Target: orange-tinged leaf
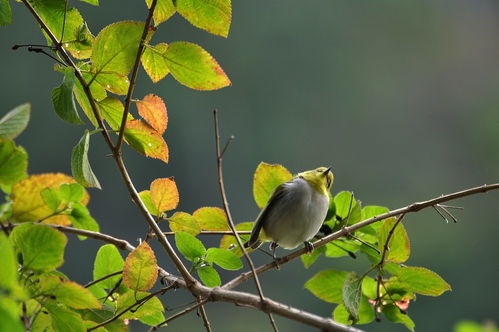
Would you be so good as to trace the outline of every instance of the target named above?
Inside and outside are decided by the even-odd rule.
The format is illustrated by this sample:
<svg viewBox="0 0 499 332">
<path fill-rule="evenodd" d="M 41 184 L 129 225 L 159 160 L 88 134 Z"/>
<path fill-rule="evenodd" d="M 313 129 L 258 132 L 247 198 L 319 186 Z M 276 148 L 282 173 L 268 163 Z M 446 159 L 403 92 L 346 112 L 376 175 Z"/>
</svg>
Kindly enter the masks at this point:
<svg viewBox="0 0 499 332">
<path fill-rule="evenodd" d="M 127 143 L 140 153 L 152 158 L 160 159 L 166 163 L 168 162 L 168 148 L 162 136 L 153 128 L 147 124 L 139 120 L 129 120 L 126 125 L 125 132 L 125 138 Z"/>
<path fill-rule="evenodd" d="M 147 123 L 156 130 L 159 134 L 163 134 L 166 129 L 168 120 L 167 115 L 167 109 L 165 104 L 162 99 L 158 96 L 153 94 L 148 94 L 142 100 L 137 102 L 136 104 L 138 112 Z"/>
<path fill-rule="evenodd" d="M 153 251 L 147 242 L 143 242 L 132 252 L 126 257 L 125 264 L 123 271 L 123 283 L 129 288 L 138 291 L 144 291 L 149 290 L 153 286 L 157 279 L 158 269 L 157 261 Z"/>
<path fill-rule="evenodd" d="M 174 209 L 177 207 L 179 200 L 179 195 L 177 187 L 175 182 L 173 178 L 160 178 L 153 181 L 150 186 L 150 193 L 152 201 L 155 206 L 159 212 L 162 212 Z"/>
<path fill-rule="evenodd" d="M 67 183 L 77 183 L 72 177 L 61 173 L 46 173 L 44 174 L 32 175 L 15 184 L 12 189 L 11 197 L 13 202 L 12 209 L 12 222 L 25 222 L 43 220 L 43 223 L 65 225 L 70 225 L 71 221 L 67 216 L 61 215 L 49 217 L 53 212 L 46 204 L 43 200 L 40 192 L 44 189 L 48 187 L 56 189 L 62 184 Z M 83 197 L 80 202 L 85 205 L 89 202 L 89 196 L 86 190 Z"/>
<path fill-rule="evenodd" d="M 262 209 L 266 204 L 272 193 L 277 186 L 291 179 L 292 177 L 291 173 L 283 166 L 278 164 L 268 164 L 263 162 L 258 165 L 254 175 L 253 190 L 254 198 L 257 204 Z"/>
<path fill-rule="evenodd" d="M 169 46 L 165 43 L 161 43 L 154 46 L 147 45 L 142 56 L 141 61 L 143 67 L 148 75 L 154 83 L 158 82 L 166 76 L 169 72 L 166 60 L 164 54 Z"/>
<path fill-rule="evenodd" d="M 226 217 L 225 211 L 219 208 L 215 207 L 203 207 L 196 210 L 193 214 L 194 218 L 198 221 L 202 229 L 206 230 L 215 231 L 223 231 L 230 230 L 228 226 L 227 215 Z"/>
<path fill-rule="evenodd" d="M 198 221 L 191 215 L 187 213 L 183 212 L 176 212 L 168 219 L 170 228 L 173 232 L 182 231 L 188 233 L 195 236 L 200 233 L 201 229 Z"/>
</svg>

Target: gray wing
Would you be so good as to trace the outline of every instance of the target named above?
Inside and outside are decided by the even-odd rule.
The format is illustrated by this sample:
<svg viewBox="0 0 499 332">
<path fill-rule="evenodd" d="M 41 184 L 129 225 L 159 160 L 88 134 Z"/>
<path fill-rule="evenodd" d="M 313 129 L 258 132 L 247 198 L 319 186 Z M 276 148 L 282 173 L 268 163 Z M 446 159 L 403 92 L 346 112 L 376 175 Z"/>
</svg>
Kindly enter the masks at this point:
<svg viewBox="0 0 499 332">
<path fill-rule="evenodd" d="M 245 244 L 246 248 L 251 247 L 249 248 L 255 249 L 259 247 L 261 243 L 258 238 L 261 230 L 266 219 L 269 213 L 273 208 L 276 204 L 280 204 L 281 200 L 286 196 L 287 191 L 283 188 L 289 183 L 295 179 L 293 179 L 276 187 L 272 193 L 266 205 L 262 210 L 258 216 L 249 239 Z"/>
</svg>

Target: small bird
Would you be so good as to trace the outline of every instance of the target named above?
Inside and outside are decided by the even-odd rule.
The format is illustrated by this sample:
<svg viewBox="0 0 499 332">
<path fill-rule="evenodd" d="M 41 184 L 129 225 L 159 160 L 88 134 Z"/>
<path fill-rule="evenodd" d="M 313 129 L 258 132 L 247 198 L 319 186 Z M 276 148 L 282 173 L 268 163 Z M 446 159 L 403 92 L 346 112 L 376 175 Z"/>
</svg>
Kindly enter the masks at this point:
<svg viewBox="0 0 499 332">
<path fill-rule="evenodd" d="M 246 248 L 256 249 L 264 242 L 272 242 L 270 247 L 273 251 L 273 256 L 275 260 L 275 249 L 280 246 L 286 249 L 293 249 L 303 242 L 308 252 L 313 250 L 312 243 L 308 241 L 315 236 L 321 227 L 326 216 L 329 206 L 329 197 L 328 192 L 332 185 L 334 178 L 331 168 L 319 167 L 320 168 L 299 173 L 296 177 L 276 187 L 272 193 L 267 203 L 258 216 L 249 239 L 245 244 Z"/>
</svg>

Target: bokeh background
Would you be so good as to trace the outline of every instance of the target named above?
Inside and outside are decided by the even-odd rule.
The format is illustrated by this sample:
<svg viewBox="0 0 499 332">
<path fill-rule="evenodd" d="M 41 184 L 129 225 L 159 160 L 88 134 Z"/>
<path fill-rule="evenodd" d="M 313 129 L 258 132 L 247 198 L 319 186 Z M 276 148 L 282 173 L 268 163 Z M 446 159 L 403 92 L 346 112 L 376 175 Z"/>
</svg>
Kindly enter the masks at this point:
<svg viewBox="0 0 499 332">
<path fill-rule="evenodd" d="M 492 0 L 411 0 L 343 1 L 253 0 L 233 2 L 233 22 L 228 39 L 213 36 L 190 25 L 178 15 L 162 24 L 153 39 L 153 43 L 185 40 L 199 43 L 215 57 L 232 80 L 232 86 L 215 92 L 198 92 L 180 85 L 169 76 L 154 86 L 141 70 L 135 95 L 138 99 L 150 92 L 160 95 L 168 105 L 169 117 L 166 139 L 170 149 L 170 164 L 145 158 L 126 148 L 125 158 L 137 189 L 146 189 L 154 178 L 175 176 L 181 196 L 179 210 L 190 212 L 201 206 L 221 206 L 216 180 L 212 109 L 219 108 L 223 140 L 232 135 L 236 137 L 224 158 L 225 181 L 233 215 L 238 222 L 251 221 L 259 213 L 252 197 L 252 175 L 260 161 L 282 164 L 294 172 L 332 164 L 336 178 L 332 193 L 352 189 L 364 205 L 377 204 L 395 208 L 443 194 L 499 180 L 499 2 Z M 455 323 L 463 318 L 481 321 L 498 318 L 499 193 L 492 192 L 454 202 L 466 209 L 456 212 L 458 224 L 447 224 L 432 210 L 408 216 L 404 222 L 411 238 L 412 255 L 407 264 L 427 267 L 437 272 L 451 284 L 453 291 L 436 298 L 419 296 L 408 310 L 419 331 L 451 331 Z M 30 158 L 29 173 L 70 172 L 70 153 L 85 128 L 72 126 L 58 118 L 52 108 L 49 91 L 61 82 L 60 74 L 53 72 L 50 58 L 23 50 L 11 51 L 11 45 L 18 43 L 44 43 L 35 21 L 22 5 L 12 2 L 15 23 L 0 30 L 2 87 L 1 114 L 24 102 L 32 102 L 32 119 L 27 131 L 16 140 L 28 150 Z M 129 198 L 115 166 L 99 135 L 92 136 L 90 160 L 104 190 L 91 190 L 91 210 L 103 231 L 136 243 L 145 233 L 145 224 Z M 362 259 L 322 259 L 307 271 L 298 260 L 261 276 L 266 296 L 324 316 L 330 316 L 334 306 L 317 299 L 303 288 L 303 283 L 319 270 L 327 268 L 365 270 L 368 263 Z M 78 7 L 95 35 L 105 26 L 114 21 L 146 18 L 144 1 L 103 0 L 98 8 L 76 1 L 69 2 Z M 267 316 L 259 312 L 216 302 L 207 307 L 208 314 L 216 331 L 270 331 Z M 81 283 L 91 280 L 94 255 L 101 243 L 91 240 L 82 242 L 71 236 L 62 270 Z M 175 331 L 203 331 L 201 320 L 193 313 L 172 323 L 169 329 Z M 404 326 L 383 322 L 362 327 L 370 331 L 405 331 Z M 298 323 L 277 317 L 281 331 L 301 331 L 314 330 Z M 163 297 L 169 308 L 192 300 L 180 289 L 176 294 Z M 158 252 L 160 264 L 170 270 L 174 269 L 167 257 Z M 269 261 L 264 255 L 254 254 L 257 264 Z M 254 291 L 252 282 L 239 289 Z M 132 324 L 132 331 L 143 331 L 142 327 Z M 208 239 L 209 244 L 216 244 L 217 239 Z M 223 275 L 225 281 L 236 274 Z"/>
</svg>

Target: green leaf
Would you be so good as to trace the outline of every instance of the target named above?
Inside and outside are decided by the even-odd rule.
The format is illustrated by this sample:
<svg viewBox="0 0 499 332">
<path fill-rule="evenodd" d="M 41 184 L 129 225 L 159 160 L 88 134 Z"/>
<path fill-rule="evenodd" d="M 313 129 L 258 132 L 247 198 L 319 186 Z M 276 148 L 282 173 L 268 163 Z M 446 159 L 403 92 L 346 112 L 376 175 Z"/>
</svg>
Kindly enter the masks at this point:
<svg viewBox="0 0 499 332">
<path fill-rule="evenodd" d="M 3 116 L 0 120 L 0 139 L 14 139 L 26 128 L 30 118 L 31 105 L 29 103 L 25 103 L 18 106 L 13 109 Z"/>
<path fill-rule="evenodd" d="M 22 265 L 27 269 L 41 272 L 45 272 L 53 270 L 60 266 L 63 262 L 64 251 L 67 241 L 66 235 L 48 226 L 36 224 L 23 224 L 14 228 L 10 236 L 10 240 L 14 247 L 18 255 L 22 256 Z"/>
<path fill-rule="evenodd" d="M 27 173 L 28 157 L 26 151 L 21 147 L 17 147 L 13 141 L 7 140 L 5 141 L 0 141 L 0 184 L 5 185 L 13 185 L 21 180 L 26 177 Z"/>
<path fill-rule="evenodd" d="M 144 24 L 140 22 L 128 21 L 123 21 L 109 25 L 100 31 L 95 40 L 91 59 L 92 65 L 92 71 L 98 75 L 102 72 L 114 72 L 120 75 L 127 75 L 130 71 L 135 61 L 139 45 L 144 28 Z"/>
<path fill-rule="evenodd" d="M 52 327 L 54 331 L 77 332 L 86 332 L 86 328 L 84 323 L 80 315 L 74 311 L 59 305 L 45 303 L 44 306 L 47 310 L 52 320 Z"/>
<path fill-rule="evenodd" d="M 213 0 L 209 1 L 205 0 L 176 0 L 176 5 L 177 11 L 193 25 L 216 35 L 227 37 L 231 22 L 231 0 Z"/>
<path fill-rule="evenodd" d="M 175 239 L 176 245 L 181 254 L 189 261 L 194 261 L 195 259 L 200 258 L 206 254 L 206 249 L 201 241 L 192 235 L 188 233 L 184 232 L 175 232 Z"/>
<path fill-rule="evenodd" d="M 149 157 L 159 159 L 166 163 L 167 163 L 169 158 L 167 145 L 162 136 L 153 128 L 147 124 L 139 120 L 128 120 L 126 126 L 126 128 L 124 133 L 126 142 L 134 149 L 138 152 Z"/>
<path fill-rule="evenodd" d="M 125 286 L 136 291 L 145 291 L 152 288 L 157 279 L 158 273 L 158 267 L 156 258 L 153 251 L 147 242 L 142 242 L 137 248 L 128 255 L 125 261 L 125 265 L 123 271 L 123 281 Z"/>
<path fill-rule="evenodd" d="M 342 300 L 343 285 L 348 275 L 348 273 L 344 271 L 339 271 L 330 269 L 321 271 L 315 275 L 305 283 L 305 288 L 311 292 L 317 297 L 327 302 L 334 303 L 342 303 L 343 299 Z"/>
<path fill-rule="evenodd" d="M 144 69 L 153 82 L 155 83 L 159 81 L 163 78 L 169 73 L 168 64 L 165 56 L 168 46 L 166 43 L 161 43 L 154 46 L 146 46 L 143 54 L 141 58 L 141 62 Z"/>
<path fill-rule="evenodd" d="M 9 0 L 0 0 L 0 26 L 6 26 L 11 24 L 12 22 L 12 11 L 9 2 Z"/>
<path fill-rule="evenodd" d="M 361 216 L 361 220 L 365 220 L 374 217 L 378 216 L 385 213 L 389 212 L 389 210 L 387 207 L 379 206 L 366 206 L 362 208 Z"/>
<path fill-rule="evenodd" d="M 499 330 L 499 329 L 494 327 L 493 324 L 488 323 L 484 323 L 484 325 L 481 325 L 473 321 L 464 320 L 459 322 L 454 326 L 453 332 L 498 332 Z"/>
<path fill-rule="evenodd" d="M 199 224 L 197 220 L 191 215 L 187 213 L 183 212 L 175 212 L 168 220 L 170 229 L 174 232 L 183 231 L 195 236 L 200 233 L 201 229 Z"/>
<path fill-rule="evenodd" d="M 83 199 L 85 195 L 85 191 L 83 187 L 79 184 L 75 183 L 64 183 L 59 186 L 59 193 L 62 199 L 67 202 L 79 202 Z"/>
<path fill-rule="evenodd" d="M 219 247 L 224 249 L 228 249 L 232 252 L 239 257 L 243 255 L 242 251 L 239 246 L 236 238 L 232 235 L 224 235 L 220 241 Z M 237 231 L 251 231 L 254 225 L 254 222 L 243 222 L 245 223 L 240 223 L 235 226 Z M 243 243 L 249 239 L 250 235 L 248 234 L 241 234 L 240 237 Z"/>
<path fill-rule="evenodd" d="M 369 303 L 367 298 L 364 296 L 362 296 L 360 301 L 359 312 L 359 320 L 354 324 L 367 324 L 373 321 L 375 317 L 375 314 L 373 305 Z M 333 319 L 338 322 L 344 324 L 350 325 L 354 323 L 351 318 L 350 314 L 347 310 L 344 304 L 339 304 L 335 309 L 333 313 Z"/>
<path fill-rule="evenodd" d="M 139 321 L 147 325 L 152 326 L 158 325 L 166 320 L 162 312 L 157 312 L 153 314 L 145 316 L 139 318 Z M 161 325 L 164 326 L 166 325 Z"/>
<path fill-rule="evenodd" d="M 336 215 L 341 218 L 344 219 L 349 215 L 349 211 L 351 215 L 357 203 L 351 192 L 345 191 L 343 191 L 339 193 L 334 197 L 334 201 L 336 208 Z"/>
<path fill-rule="evenodd" d="M 76 106 L 73 94 L 73 90 L 75 82 L 75 75 L 73 69 L 68 67 L 62 69 L 64 76 L 63 80 L 60 86 L 52 90 L 52 100 L 54 108 L 59 117 L 63 120 L 69 123 L 74 124 L 82 124 L 84 123 L 80 118 L 76 109 Z"/>
<path fill-rule="evenodd" d="M 158 216 L 161 214 L 160 213 L 157 208 L 154 204 L 151 197 L 150 192 L 149 190 L 144 190 L 139 193 L 139 196 L 147 209 L 152 215 Z"/>
<path fill-rule="evenodd" d="M 41 196 L 46 205 L 54 212 L 58 211 L 59 208 L 62 202 L 62 199 L 58 190 L 48 187 L 44 189 L 40 192 Z"/>
<path fill-rule="evenodd" d="M 359 309 L 362 292 L 361 289 L 362 283 L 362 279 L 358 277 L 355 272 L 350 272 L 347 276 L 343 285 L 342 292 L 343 303 L 345 306 L 351 317 L 354 322 L 358 321 L 359 317 Z"/>
<path fill-rule="evenodd" d="M 414 332 L 415 330 L 415 324 L 407 314 L 401 312 L 401 311 L 397 306 L 393 305 L 382 306 L 382 312 L 388 320 L 389 320 L 396 323 L 401 323 L 407 327 L 410 331 Z"/>
<path fill-rule="evenodd" d="M 137 319 L 142 317 L 149 316 L 153 315 L 159 312 L 163 312 L 164 308 L 160 300 L 155 296 L 140 304 L 133 305 L 139 300 L 143 299 L 150 295 L 150 293 L 144 292 L 138 292 L 130 290 L 119 297 L 117 301 L 117 312 L 120 312 L 129 307 L 134 305 L 130 310 L 121 316 L 121 318 L 128 319 Z"/>
<path fill-rule="evenodd" d="M 176 11 L 174 6 L 172 2 L 172 0 L 158 0 L 153 14 L 153 18 L 155 23 L 155 26 L 157 26 L 161 23 L 169 19 L 175 12 Z M 153 0 L 146 0 L 147 7 L 150 8 L 152 1 Z"/>
<path fill-rule="evenodd" d="M 405 262 L 409 258 L 410 254 L 410 245 L 409 238 L 402 223 L 398 223 L 396 227 L 388 245 L 389 250 L 386 256 L 386 260 L 390 262 L 401 263 Z M 382 251 L 388 238 L 390 232 L 397 222 L 397 220 L 395 217 L 391 217 L 382 221 L 383 223 L 381 227 L 379 232 L 379 236 L 378 249 Z"/>
<path fill-rule="evenodd" d="M 316 261 L 320 256 L 322 254 L 326 251 L 326 247 L 324 246 L 320 246 L 322 247 L 315 248 L 312 252 L 312 253 L 305 255 L 301 255 L 300 257 L 303 264 L 305 268 L 307 268 L 311 266 L 312 264 L 316 262 Z"/>
<path fill-rule="evenodd" d="M 344 239 L 340 239 L 326 244 L 325 256 L 330 257 L 337 257 L 350 256 L 349 252 L 354 253 L 358 251 L 361 245 L 358 241 Z"/>
<path fill-rule="evenodd" d="M 72 149 L 71 164 L 72 174 L 75 180 L 82 185 L 86 187 L 94 187 L 100 189 L 102 188 L 98 180 L 92 170 L 88 158 L 88 153 L 90 137 L 88 130 L 86 130 L 85 133 L 76 146 Z"/>
<path fill-rule="evenodd" d="M 57 276 L 50 276 L 40 281 L 40 292 L 47 296 L 51 296 L 56 303 L 60 303 L 75 309 L 99 309 L 101 305 L 97 298 L 86 288 L 72 281 L 66 280 L 62 280 Z"/>
<path fill-rule="evenodd" d="M 221 286 L 221 281 L 220 277 L 218 273 L 212 266 L 208 265 L 201 267 L 196 270 L 198 275 L 200 279 L 203 283 L 205 285 L 208 287 L 214 287 Z"/>
<path fill-rule="evenodd" d="M 90 322 L 101 323 L 112 318 L 114 315 L 114 307 L 112 311 L 110 307 L 105 307 L 101 310 L 97 309 L 87 310 L 78 310 L 82 318 L 87 322 L 92 321 Z M 128 332 L 129 330 L 127 326 L 122 319 L 117 319 L 105 325 L 105 331 L 94 330 L 97 332 Z"/>
<path fill-rule="evenodd" d="M 118 74 L 113 72 L 100 72 L 96 77 L 95 81 L 99 84 L 105 89 L 113 93 L 120 95 L 126 95 L 128 91 L 130 82 L 127 76 Z"/>
<path fill-rule="evenodd" d="M 17 276 L 18 265 L 16 259 L 13 249 L 8 239 L 4 233 L 0 233 L 0 260 L 2 263 L 2 267 L 0 270 L 0 289 L 4 292 L 12 294 L 18 291 L 19 287 Z"/>
<path fill-rule="evenodd" d="M 0 305 L 0 330 L 4 331 L 15 332 L 24 332 L 25 330 L 21 323 L 21 321 L 18 317 L 14 316 L 11 314 L 4 308 Z"/>
<path fill-rule="evenodd" d="M 97 6 L 99 5 L 99 0 L 79 0 L 87 3 L 88 3 L 92 5 Z"/>
<path fill-rule="evenodd" d="M 202 229 L 212 231 L 226 231 L 230 230 L 228 223 L 227 217 L 224 210 L 216 207 L 202 207 L 197 210 L 193 213 L 193 217 L 198 221 Z"/>
<path fill-rule="evenodd" d="M 291 173 L 283 166 L 278 164 L 269 164 L 262 162 L 258 165 L 254 175 L 253 186 L 253 193 L 255 201 L 259 208 L 263 208 L 266 204 L 272 193 L 277 186 L 291 179 L 292 177 Z"/>
<path fill-rule="evenodd" d="M 226 249 L 216 248 L 209 248 L 206 253 L 206 259 L 205 257 L 206 262 L 210 263 L 214 263 L 226 270 L 238 270 L 242 268 L 243 264 L 240 258 L 232 252 Z"/>
<path fill-rule="evenodd" d="M 164 55 L 169 69 L 175 79 L 182 84 L 190 88 L 198 90 L 214 90 L 229 86 L 231 82 L 217 62 L 209 53 L 197 44 L 186 42 L 172 42 L 168 47 Z"/>
<path fill-rule="evenodd" d="M 120 100 L 114 97 L 109 96 L 104 99 L 97 102 L 97 106 L 104 120 L 110 125 L 113 130 L 119 130 L 120 128 L 123 115 L 124 111 L 124 107 Z M 129 112 L 127 120 L 132 120 L 133 118 Z"/>
<path fill-rule="evenodd" d="M 398 280 L 406 284 L 410 291 L 424 295 L 433 296 L 439 296 L 446 291 L 452 290 L 451 289 L 450 285 L 441 277 L 436 273 L 432 271 L 422 267 L 402 267 L 397 276 Z"/>
<path fill-rule="evenodd" d="M 92 53 L 92 48 L 95 38 L 88 28 L 87 24 L 84 22 L 80 24 L 76 30 L 76 39 L 70 43 L 67 44 L 67 47 L 73 56 L 77 59 L 89 59 Z"/>
<path fill-rule="evenodd" d="M 100 247 L 96 255 L 94 263 L 93 275 L 93 279 L 96 280 L 115 272 L 122 271 L 125 263 L 116 246 L 111 244 L 107 244 Z M 102 287 L 108 289 L 113 289 L 122 276 L 117 274 L 116 276 L 110 277 L 98 283 Z"/>
<path fill-rule="evenodd" d="M 362 281 L 362 293 L 366 296 L 371 299 L 375 299 L 377 296 L 377 282 L 372 278 L 368 276 L 365 276 Z"/>
<path fill-rule="evenodd" d="M 99 226 L 95 219 L 91 217 L 90 213 L 86 207 L 82 204 L 78 202 L 74 202 L 72 207 L 71 214 L 67 217 L 69 217 L 74 227 L 80 229 L 92 231 L 97 232 L 99 231 Z M 85 236 L 77 235 L 82 240 L 87 238 Z"/>
</svg>

